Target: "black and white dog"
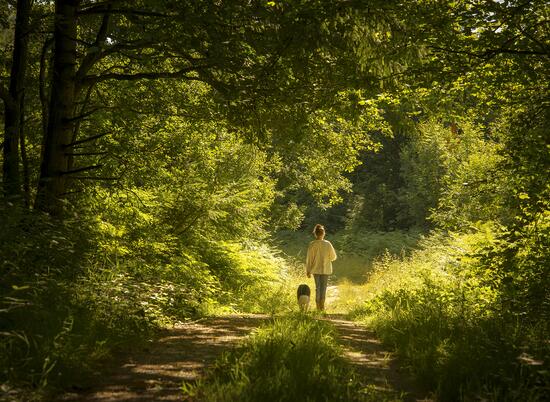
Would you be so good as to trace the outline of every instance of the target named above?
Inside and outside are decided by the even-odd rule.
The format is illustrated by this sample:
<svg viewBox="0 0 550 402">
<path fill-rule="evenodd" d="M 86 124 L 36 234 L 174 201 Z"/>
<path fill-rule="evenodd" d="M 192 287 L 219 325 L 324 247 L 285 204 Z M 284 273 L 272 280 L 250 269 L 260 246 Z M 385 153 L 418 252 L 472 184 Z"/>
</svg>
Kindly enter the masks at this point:
<svg viewBox="0 0 550 402">
<path fill-rule="evenodd" d="M 297 293 L 297 298 L 299 307 L 301 312 L 307 312 L 309 307 L 310 296 L 311 292 L 309 286 L 306 284 L 302 284 L 298 286 Z"/>
</svg>

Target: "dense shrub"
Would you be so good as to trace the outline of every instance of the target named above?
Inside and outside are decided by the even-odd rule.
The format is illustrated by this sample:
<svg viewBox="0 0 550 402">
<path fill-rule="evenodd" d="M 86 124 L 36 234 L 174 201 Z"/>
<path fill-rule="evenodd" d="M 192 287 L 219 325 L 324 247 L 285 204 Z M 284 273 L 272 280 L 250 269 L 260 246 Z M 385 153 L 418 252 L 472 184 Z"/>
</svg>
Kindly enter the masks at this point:
<svg viewBox="0 0 550 402">
<path fill-rule="evenodd" d="M 487 265 L 485 253 L 499 242 L 500 234 L 489 225 L 483 225 L 475 233 L 450 236 L 436 235 L 423 242 L 423 248 L 404 260 L 388 256 L 378 261 L 367 285 L 368 301 L 352 312 L 356 317 L 372 324 L 384 341 L 395 348 L 406 363 L 426 386 L 437 391 L 441 400 L 464 400 L 476 395 L 493 400 L 542 400 L 550 380 L 547 369 L 550 350 L 546 341 L 550 333 L 546 314 L 533 315 L 525 311 L 514 311 L 509 308 L 508 277 L 494 265 Z M 536 281 L 546 281 L 543 276 Z"/>
<path fill-rule="evenodd" d="M 83 215 L 65 220 L 63 225 L 44 216 L 14 209 L 0 211 L 5 230 L 0 233 L 1 274 L 3 279 L 0 285 L 0 381 L 4 390 L 23 389 L 37 396 L 56 387 L 81 386 L 104 359 L 109 359 L 116 349 L 134 347 L 152 338 L 157 329 L 195 317 L 216 312 L 238 310 L 252 311 L 265 310 L 268 305 L 276 309 L 276 295 L 283 287 L 278 274 L 287 267 L 270 249 L 252 242 L 242 244 L 199 237 L 185 244 L 149 217 L 134 218 L 125 224 L 117 220 L 113 205 L 105 200 L 103 214 Z M 120 214 L 132 214 L 132 209 L 126 208 Z M 154 240 L 146 243 L 147 236 Z M 256 293 L 263 297 L 250 297 Z"/>
</svg>

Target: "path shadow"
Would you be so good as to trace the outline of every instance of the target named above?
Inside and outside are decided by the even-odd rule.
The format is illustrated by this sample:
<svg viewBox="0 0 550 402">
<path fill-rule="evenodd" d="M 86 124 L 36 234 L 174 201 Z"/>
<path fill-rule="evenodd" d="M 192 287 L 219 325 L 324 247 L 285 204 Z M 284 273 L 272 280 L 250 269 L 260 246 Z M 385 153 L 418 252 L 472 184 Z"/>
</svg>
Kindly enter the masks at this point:
<svg viewBox="0 0 550 402">
<path fill-rule="evenodd" d="M 430 397 L 416 385 L 411 377 L 405 371 L 401 370 L 394 356 L 380 341 L 372 330 L 348 320 L 342 314 L 327 314 L 324 319 L 328 320 L 337 330 L 341 344 L 344 348 L 347 359 L 355 368 L 360 380 L 364 386 L 380 394 L 381 400 L 402 400 L 407 402 L 432 401 Z"/>
<path fill-rule="evenodd" d="M 77 389 L 62 396 L 58 400 L 69 401 L 107 402 L 138 401 L 178 401 L 182 399 L 181 384 L 185 381 L 196 380 L 204 371 L 222 352 L 232 348 L 240 340 L 268 319 L 268 315 L 232 315 L 202 319 L 195 322 L 184 324 L 164 332 L 151 348 L 145 349 L 128 356 L 121 357 L 119 362 L 106 370 L 102 377 L 92 386 L 87 389 Z"/>
</svg>

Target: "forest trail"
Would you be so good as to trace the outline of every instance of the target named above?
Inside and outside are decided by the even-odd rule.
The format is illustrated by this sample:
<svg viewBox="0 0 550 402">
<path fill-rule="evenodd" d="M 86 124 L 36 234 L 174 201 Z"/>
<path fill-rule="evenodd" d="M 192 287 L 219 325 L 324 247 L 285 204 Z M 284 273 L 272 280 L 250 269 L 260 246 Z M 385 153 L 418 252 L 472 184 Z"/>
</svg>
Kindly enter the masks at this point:
<svg viewBox="0 0 550 402">
<path fill-rule="evenodd" d="M 110 370 L 93 386 L 89 389 L 66 394 L 61 400 L 65 401 L 109 402 L 136 401 L 182 401 L 182 382 L 196 380 L 204 371 L 222 352 L 232 347 L 270 316 L 264 315 L 229 315 L 217 317 L 210 317 L 165 330 L 159 339 L 149 348 L 123 357 L 118 364 Z"/>
<path fill-rule="evenodd" d="M 200 377 L 222 352 L 231 348 L 255 329 L 270 318 L 266 315 L 231 315 L 207 318 L 168 329 L 163 334 L 151 347 L 125 356 L 89 389 L 79 389 L 64 395 L 62 401 L 108 402 L 137 401 L 178 401 L 182 399 L 181 384 L 185 381 L 193 381 Z M 337 330 L 340 342 L 344 347 L 346 356 L 355 368 L 363 385 L 373 388 L 383 396 L 385 400 L 402 400 L 407 401 L 430 400 L 417 397 L 410 384 L 397 369 L 390 354 L 370 330 L 346 319 L 342 315 L 328 314 L 322 319 L 329 321 Z"/>
<path fill-rule="evenodd" d="M 339 342 L 344 348 L 346 358 L 355 368 L 359 379 L 364 386 L 374 389 L 385 400 L 400 400 L 408 402 L 418 401 L 431 402 L 430 398 L 426 396 L 400 368 L 392 354 L 381 342 L 373 331 L 361 325 L 346 319 L 344 315 L 338 314 L 328 314 L 324 317 L 335 327 L 339 336 Z"/>
</svg>

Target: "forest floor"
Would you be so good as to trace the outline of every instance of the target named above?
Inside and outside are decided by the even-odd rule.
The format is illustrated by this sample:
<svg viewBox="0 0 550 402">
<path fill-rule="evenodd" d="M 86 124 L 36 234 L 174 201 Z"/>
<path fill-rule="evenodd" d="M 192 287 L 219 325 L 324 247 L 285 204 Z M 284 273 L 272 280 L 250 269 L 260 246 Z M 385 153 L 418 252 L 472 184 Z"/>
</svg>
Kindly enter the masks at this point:
<svg viewBox="0 0 550 402">
<path fill-rule="evenodd" d="M 118 362 L 97 379 L 96 383 L 86 389 L 78 389 L 63 396 L 62 401 L 118 402 L 127 401 L 182 401 L 182 382 L 198 379 L 208 366 L 213 363 L 222 352 L 231 348 L 263 322 L 270 318 L 266 315 L 225 315 L 217 317 L 210 317 L 188 323 L 181 324 L 169 329 L 164 330 L 158 340 L 145 349 L 118 357 Z"/>
<path fill-rule="evenodd" d="M 84 389 L 77 389 L 64 395 L 60 400 L 69 401 L 119 402 L 124 401 L 177 401 L 182 399 L 181 384 L 185 381 L 192 381 L 198 379 L 223 351 L 228 350 L 249 334 L 252 330 L 268 320 L 268 315 L 230 315 L 211 317 L 180 325 L 164 331 L 158 340 L 145 349 L 124 355 L 92 385 Z M 423 401 L 431 400 L 421 397 L 420 393 L 399 369 L 391 354 L 381 344 L 372 331 L 351 321 L 345 319 L 343 315 L 328 314 L 320 319 L 329 320 L 335 327 L 350 363 L 355 367 L 364 386 L 372 389 L 384 396 L 384 400 Z"/>
</svg>

